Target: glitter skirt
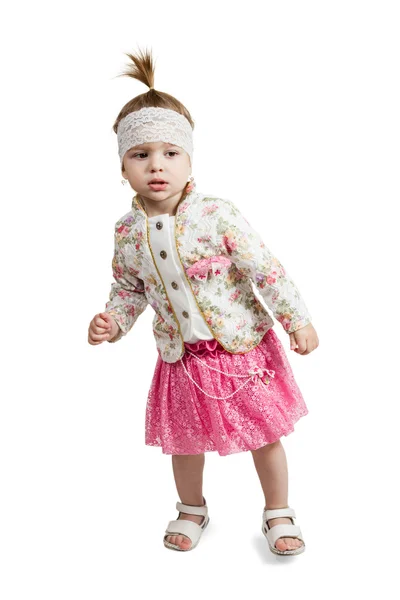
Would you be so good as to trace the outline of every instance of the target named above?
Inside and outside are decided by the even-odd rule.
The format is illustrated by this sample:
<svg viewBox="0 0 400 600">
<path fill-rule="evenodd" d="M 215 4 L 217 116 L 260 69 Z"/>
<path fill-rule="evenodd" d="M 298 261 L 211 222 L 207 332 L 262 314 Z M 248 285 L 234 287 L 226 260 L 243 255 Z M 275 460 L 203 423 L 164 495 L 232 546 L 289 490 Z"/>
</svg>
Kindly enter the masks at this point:
<svg viewBox="0 0 400 600">
<path fill-rule="evenodd" d="M 245 354 L 233 354 L 225 350 L 217 340 L 201 340 L 193 344 L 185 343 L 185 355 L 175 363 L 167 363 L 158 356 L 147 400 L 145 422 L 145 445 L 160 446 L 164 454 L 198 454 L 215 450 L 222 456 L 242 451 L 253 450 L 274 442 L 294 431 L 294 424 L 303 416 L 309 414 L 282 344 L 271 327 L 257 347 Z"/>
</svg>

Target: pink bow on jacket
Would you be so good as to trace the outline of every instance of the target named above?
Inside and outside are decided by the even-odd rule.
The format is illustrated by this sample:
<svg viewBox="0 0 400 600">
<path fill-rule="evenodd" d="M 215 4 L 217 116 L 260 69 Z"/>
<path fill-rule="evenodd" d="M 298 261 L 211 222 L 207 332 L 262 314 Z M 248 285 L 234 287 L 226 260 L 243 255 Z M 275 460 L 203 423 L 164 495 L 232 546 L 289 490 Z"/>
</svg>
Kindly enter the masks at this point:
<svg viewBox="0 0 400 600">
<path fill-rule="evenodd" d="M 215 272 L 219 266 L 223 268 L 228 266 L 232 263 L 228 258 L 223 255 L 219 255 L 208 258 L 199 260 L 186 271 L 188 276 L 197 276 L 202 279 L 206 278 L 209 271 L 212 270 Z"/>
</svg>

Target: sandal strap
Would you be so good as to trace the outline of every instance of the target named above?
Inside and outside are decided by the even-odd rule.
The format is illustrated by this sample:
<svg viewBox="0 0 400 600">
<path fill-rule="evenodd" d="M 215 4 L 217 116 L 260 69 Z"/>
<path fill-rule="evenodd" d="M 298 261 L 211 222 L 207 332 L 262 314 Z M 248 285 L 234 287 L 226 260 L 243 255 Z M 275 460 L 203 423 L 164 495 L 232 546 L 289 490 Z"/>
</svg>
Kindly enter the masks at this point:
<svg viewBox="0 0 400 600">
<path fill-rule="evenodd" d="M 263 520 L 264 522 L 274 518 L 281 518 L 285 517 L 292 518 L 296 518 L 295 511 L 290 507 L 285 507 L 287 508 L 273 509 L 268 509 L 263 511 Z"/>
<path fill-rule="evenodd" d="M 277 524 L 279 525 L 274 525 L 271 529 L 267 530 L 266 535 L 268 540 L 272 546 L 275 546 L 275 542 L 280 538 L 285 537 L 289 537 L 296 538 L 304 542 L 300 528 L 298 526 L 287 524 Z M 267 528 L 266 524 L 265 526 L 266 530 Z"/>
<path fill-rule="evenodd" d="M 208 508 L 206 504 L 203 506 L 193 506 L 185 504 L 182 503 L 178 501 L 176 504 L 176 510 L 183 513 L 194 515 L 203 516 L 207 516 L 208 512 Z"/>
<path fill-rule="evenodd" d="M 203 528 L 197 524 L 191 521 L 187 520 L 180 519 L 178 520 L 174 520 L 169 522 L 167 529 L 166 528 L 164 539 L 169 535 L 184 535 L 190 538 L 192 545 L 196 544 L 202 533 L 203 532 Z"/>
</svg>

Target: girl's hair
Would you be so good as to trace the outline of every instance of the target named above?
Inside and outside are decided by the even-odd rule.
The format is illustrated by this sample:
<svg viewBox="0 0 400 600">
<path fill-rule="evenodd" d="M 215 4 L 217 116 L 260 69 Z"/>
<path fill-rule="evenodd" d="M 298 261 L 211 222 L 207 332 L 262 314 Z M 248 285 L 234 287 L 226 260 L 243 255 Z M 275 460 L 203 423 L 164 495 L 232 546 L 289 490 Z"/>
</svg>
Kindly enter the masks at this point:
<svg viewBox="0 0 400 600">
<path fill-rule="evenodd" d="M 121 110 L 113 126 L 114 133 L 117 133 L 118 123 L 126 116 L 145 107 L 158 107 L 171 109 L 185 116 L 194 130 L 194 123 L 189 112 L 184 105 L 171 95 L 154 89 L 149 89 L 147 92 L 139 95 L 130 100 Z M 153 87 L 154 83 L 154 64 L 151 53 L 147 49 L 143 52 L 139 49 L 136 54 L 125 54 L 134 62 L 128 66 L 128 70 L 117 76 L 128 76 L 140 81 L 149 87 Z"/>
</svg>

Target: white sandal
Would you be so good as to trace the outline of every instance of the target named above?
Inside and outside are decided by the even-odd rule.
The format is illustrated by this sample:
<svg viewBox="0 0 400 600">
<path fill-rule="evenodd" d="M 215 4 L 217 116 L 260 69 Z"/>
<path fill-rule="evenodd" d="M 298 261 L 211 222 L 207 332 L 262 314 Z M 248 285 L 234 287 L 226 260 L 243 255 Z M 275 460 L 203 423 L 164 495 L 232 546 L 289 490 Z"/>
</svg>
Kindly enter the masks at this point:
<svg viewBox="0 0 400 600">
<path fill-rule="evenodd" d="M 277 555 L 297 555 L 305 551 L 305 545 L 300 528 L 294 525 L 293 519 L 296 518 L 295 512 L 292 508 L 288 507 L 287 508 L 273 509 L 269 510 L 264 509 L 262 519 L 262 532 L 268 541 L 270 550 Z M 275 547 L 275 542 L 281 537 L 289 537 L 297 539 L 303 542 L 303 545 L 296 549 L 281 551 Z M 282 517 L 287 517 L 292 520 L 292 524 L 279 524 L 269 527 L 267 521 L 268 521 L 274 518 L 280 518 Z"/>
<path fill-rule="evenodd" d="M 176 508 L 179 512 L 178 519 L 170 521 L 166 530 L 163 540 L 165 547 L 174 550 L 186 552 L 195 548 L 199 542 L 201 536 L 209 522 L 208 509 L 205 498 L 203 496 L 204 506 L 193 506 L 184 504 L 178 501 L 176 504 Z M 184 549 L 166 540 L 167 537 L 173 535 L 182 535 L 186 536 L 191 540 L 192 544 L 189 549 Z M 203 516 L 203 520 L 200 525 L 192 521 L 183 519 L 179 519 L 180 513 L 184 513 L 189 514 Z"/>
</svg>

